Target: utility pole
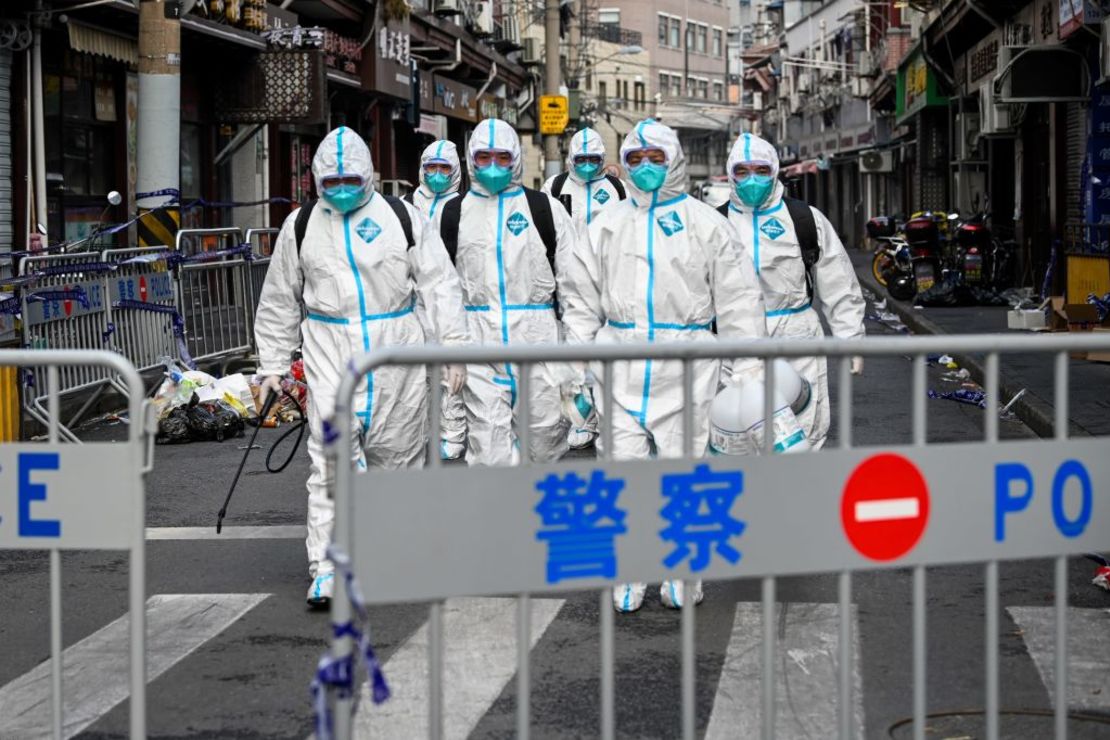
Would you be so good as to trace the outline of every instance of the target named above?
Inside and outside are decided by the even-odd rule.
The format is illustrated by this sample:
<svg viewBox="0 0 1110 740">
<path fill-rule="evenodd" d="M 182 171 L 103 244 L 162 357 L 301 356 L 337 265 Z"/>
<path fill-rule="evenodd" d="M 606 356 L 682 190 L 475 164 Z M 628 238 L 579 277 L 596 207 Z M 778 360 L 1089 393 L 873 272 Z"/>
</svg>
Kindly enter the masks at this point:
<svg viewBox="0 0 1110 740">
<path fill-rule="evenodd" d="M 137 193 L 147 193 L 180 189 L 180 67 L 181 61 L 180 26 L 181 0 L 141 0 L 139 7 L 138 68 L 137 171 Z M 180 225 L 180 210 L 177 206 L 153 210 L 173 196 L 163 194 L 136 199 L 140 214 L 144 214 L 136 226 L 140 246 L 173 245 Z"/>
<path fill-rule="evenodd" d="M 559 0 L 545 0 L 545 94 L 558 95 L 561 80 L 560 59 L 560 4 Z M 560 173 L 562 168 L 560 160 L 559 139 L 558 135 L 545 135 L 544 140 L 545 161 L 544 180 Z"/>
</svg>

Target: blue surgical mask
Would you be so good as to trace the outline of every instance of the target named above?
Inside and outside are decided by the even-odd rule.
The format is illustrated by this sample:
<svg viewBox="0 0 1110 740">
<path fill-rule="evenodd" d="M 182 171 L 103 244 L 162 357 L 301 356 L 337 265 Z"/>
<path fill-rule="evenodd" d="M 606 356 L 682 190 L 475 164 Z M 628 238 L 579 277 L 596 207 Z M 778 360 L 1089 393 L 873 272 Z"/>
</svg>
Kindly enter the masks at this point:
<svg viewBox="0 0 1110 740">
<path fill-rule="evenodd" d="M 475 173 L 475 179 L 485 187 L 490 193 L 499 193 L 511 184 L 512 174 L 512 169 L 508 167 L 504 167 L 495 163 L 492 163 L 486 167 L 476 168 Z"/>
<path fill-rule="evenodd" d="M 442 193 L 450 186 L 451 180 L 450 175 L 438 171 L 425 174 L 425 182 L 428 188 L 434 193 L 438 194 Z"/>
<path fill-rule="evenodd" d="M 636 187 L 645 192 L 653 192 L 661 188 L 666 179 L 668 169 L 665 164 L 657 164 L 645 159 L 642 163 L 630 170 L 630 176 Z"/>
<path fill-rule="evenodd" d="M 363 202 L 366 192 L 365 187 L 349 184 L 342 184 L 333 187 L 325 188 L 322 193 L 324 198 L 338 211 L 345 214 L 355 209 Z"/>
<path fill-rule="evenodd" d="M 745 205 L 755 208 L 764 202 L 770 194 L 774 186 L 774 178 L 769 175 L 752 174 L 743 179 L 736 182 L 734 186 L 738 196 Z"/>
<path fill-rule="evenodd" d="M 574 164 L 574 172 L 582 179 L 586 181 L 590 181 L 595 178 L 600 169 L 600 165 L 595 163 L 584 162 Z"/>
</svg>

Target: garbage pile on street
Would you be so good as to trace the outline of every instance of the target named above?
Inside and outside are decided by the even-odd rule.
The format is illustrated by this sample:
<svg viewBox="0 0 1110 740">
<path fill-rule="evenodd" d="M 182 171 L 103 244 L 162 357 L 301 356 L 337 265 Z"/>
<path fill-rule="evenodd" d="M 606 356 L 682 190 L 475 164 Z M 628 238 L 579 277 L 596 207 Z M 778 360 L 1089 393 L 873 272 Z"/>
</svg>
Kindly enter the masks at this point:
<svg viewBox="0 0 1110 740">
<path fill-rule="evenodd" d="M 307 404 L 307 388 L 304 382 L 303 365 L 299 360 L 294 365 L 292 374 L 282 380 L 283 396 L 265 419 L 260 418 L 263 405 L 260 389 L 260 377 L 239 373 L 232 373 L 220 378 L 199 370 L 189 370 L 171 358 L 165 357 L 162 362 L 166 369 L 165 377 L 153 400 L 158 420 L 158 430 L 155 440 L 156 444 L 180 444 L 201 441 L 221 441 L 242 435 L 246 425 L 272 427 L 301 420 Z"/>
</svg>

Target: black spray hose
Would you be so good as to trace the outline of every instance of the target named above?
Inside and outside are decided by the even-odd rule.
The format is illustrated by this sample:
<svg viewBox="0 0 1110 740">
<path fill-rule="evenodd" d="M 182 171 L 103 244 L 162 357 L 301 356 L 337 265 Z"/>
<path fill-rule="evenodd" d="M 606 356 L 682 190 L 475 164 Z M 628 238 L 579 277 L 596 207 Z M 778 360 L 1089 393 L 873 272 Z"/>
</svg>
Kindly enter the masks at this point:
<svg viewBox="0 0 1110 740">
<path fill-rule="evenodd" d="M 283 395 L 291 400 L 298 413 L 299 419 L 293 426 L 288 429 L 273 443 L 266 457 L 266 470 L 271 473 L 280 473 L 291 463 L 302 441 L 307 425 L 307 420 L 299 402 L 287 391 L 283 390 Z M 271 461 L 280 444 L 291 436 L 296 431 L 297 436 L 287 456 L 282 464 L 276 468 L 272 466 Z"/>
</svg>

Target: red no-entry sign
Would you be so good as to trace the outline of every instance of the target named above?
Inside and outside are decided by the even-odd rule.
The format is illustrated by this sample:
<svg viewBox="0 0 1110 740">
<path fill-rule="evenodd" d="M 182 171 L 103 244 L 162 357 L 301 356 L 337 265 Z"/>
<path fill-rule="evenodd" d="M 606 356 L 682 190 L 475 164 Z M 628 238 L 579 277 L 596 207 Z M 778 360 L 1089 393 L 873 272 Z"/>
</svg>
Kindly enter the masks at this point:
<svg viewBox="0 0 1110 740">
<path fill-rule="evenodd" d="M 925 530 L 928 520 L 930 502 L 926 482 L 917 467 L 908 459 L 899 455 L 884 453 L 867 458 L 856 467 L 844 487 L 841 505 L 841 520 L 846 537 L 859 553 L 872 560 L 889 561 L 903 556 L 914 547 Z"/>
<path fill-rule="evenodd" d="M 147 284 L 146 280 L 144 276 L 140 276 L 139 281 L 139 293 L 141 301 L 146 302 L 148 293 L 147 290 Z"/>
</svg>

